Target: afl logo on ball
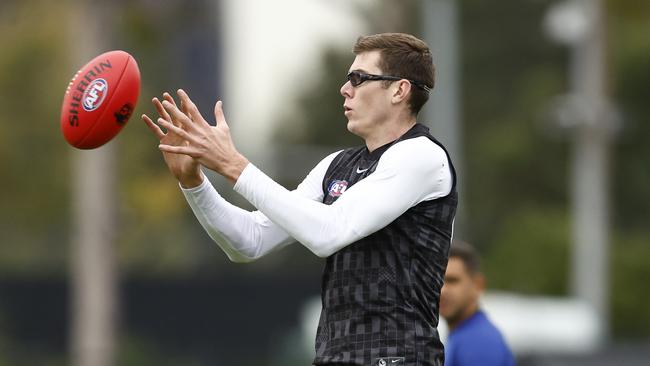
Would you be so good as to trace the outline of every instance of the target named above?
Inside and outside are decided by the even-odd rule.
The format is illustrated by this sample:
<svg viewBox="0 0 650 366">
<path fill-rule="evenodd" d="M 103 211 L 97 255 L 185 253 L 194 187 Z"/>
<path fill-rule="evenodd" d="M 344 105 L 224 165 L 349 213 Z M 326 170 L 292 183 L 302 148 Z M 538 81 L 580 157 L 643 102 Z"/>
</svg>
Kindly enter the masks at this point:
<svg viewBox="0 0 650 366">
<path fill-rule="evenodd" d="M 82 96 L 82 101 L 83 109 L 90 112 L 96 109 L 100 106 L 108 92 L 108 84 L 103 78 L 99 78 L 92 81 L 88 86 L 84 92 Z"/>
<path fill-rule="evenodd" d="M 347 188 L 348 184 L 348 182 L 344 180 L 334 180 L 329 184 L 328 191 L 329 195 L 333 197 L 337 197 L 343 194 Z"/>
</svg>

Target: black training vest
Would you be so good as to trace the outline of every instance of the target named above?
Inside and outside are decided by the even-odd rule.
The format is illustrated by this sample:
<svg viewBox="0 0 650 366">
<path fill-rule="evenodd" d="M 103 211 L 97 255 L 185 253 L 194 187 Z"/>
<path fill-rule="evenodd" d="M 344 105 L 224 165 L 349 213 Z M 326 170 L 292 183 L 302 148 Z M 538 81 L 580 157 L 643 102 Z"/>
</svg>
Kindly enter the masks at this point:
<svg viewBox="0 0 650 366">
<path fill-rule="evenodd" d="M 400 138 L 369 153 L 365 146 L 343 150 L 330 165 L 323 180 L 324 204 L 331 204 L 348 188 L 373 173 L 382 154 L 395 144 L 407 139 L 425 136 L 445 150 L 450 166 L 453 182 L 451 192 L 445 197 L 420 203 L 407 211 L 384 228 L 341 249 L 327 258 L 322 280 L 322 311 L 317 332 L 315 365 L 327 364 L 420 366 L 425 365 L 443 366 L 443 347 L 437 331 L 439 300 L 447 263 L 454 219 L 458 200 L 456 188 L 456 174 L 447 150 L 430 134 L 427 127 L 417 124 Z M 376 200 L 392 199 L 401 192 L 384 192 Z M 422 159 L 427 157 L 413 155 L 412 159 Z"/>
</svg>

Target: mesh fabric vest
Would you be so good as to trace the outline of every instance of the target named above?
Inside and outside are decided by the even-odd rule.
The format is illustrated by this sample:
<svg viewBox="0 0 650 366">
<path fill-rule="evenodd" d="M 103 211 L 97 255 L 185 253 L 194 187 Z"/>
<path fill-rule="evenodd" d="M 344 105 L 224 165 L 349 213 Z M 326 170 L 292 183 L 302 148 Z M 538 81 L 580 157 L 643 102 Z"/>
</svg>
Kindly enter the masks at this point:
<svg viewBox="0 0 650 366">
<path fill-rule="evenodd" d="M 316 356 L 314 364 L 384 365 L 393 362 L 397 365 L 443 365 L 443 348 L 437 332 L 439 299 L 447 262 L 457 201 L 455 170 L 445 149 L 452 173 L 453 183 L 451 192 L 445 197 L 422 202 L 408 210 L 384 228 L 343 248 L 327 258 L 322 280 L 322 310 L 316 337 Z M 426 126 L 417 124 L 400 138 L 369 153 L 365 146 L 343 150 L 329 166 L 323 181 L 324 203 L 331 204 L 352 185 L 373 173 L 382 154 L 400 141 L 425 136 L 444 149 L 442 145 L 430 135 Z M 389 200 L 399 196 L 400 192 L 383 192 L 376 200 Z M 412 159 L 424 159 L 421 155 Z"/>
</svg>

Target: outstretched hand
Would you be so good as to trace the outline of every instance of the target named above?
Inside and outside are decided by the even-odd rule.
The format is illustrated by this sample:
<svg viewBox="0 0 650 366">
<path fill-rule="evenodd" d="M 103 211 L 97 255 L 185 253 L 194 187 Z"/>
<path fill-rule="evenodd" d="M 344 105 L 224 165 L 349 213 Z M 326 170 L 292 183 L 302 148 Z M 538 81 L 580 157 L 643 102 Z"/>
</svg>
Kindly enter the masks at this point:
<svg viewBox="0 0 650 366">
<path fill-rule="evenodd" d="M 195 104 L 183 90 L 178 90 L 182 110 L 177 107 L 173 100 L 166 98 L 161 104 L 165 114 L 161 114 L 157 121 L 159 125 L 168 130 L 164 137 L 173 136 L 168 139 L 160 139 L 159 149 L 165 154 L 174 154 L 189 158 L 227 178 L 234 183 L 248 163 L 247 159 L 237 151 L 231 137 L 229 128 L 225 119 L 221 100 L 216 103 L 214 111 L 217 124 L 213 127 L 203 118 Z"/>
<path fill-rule="evenodd" d="M 189 156 L 163 152 L 163 157 L 170 171 L 184 188 L 190 188 L 200 185 L 203 179 L 203 176 L 200 170 L 200 164 L 193 158 Z M 182 146 L 188 144 L 185 140 L 175 134 L 166 133 L 145 114 L 143 114 L 142 118 L 149 128 L 156 136 L 161 144 L 177 146 Z M 161 119 L 172 120 L 171 117 L 164 108 L 160 100 L 154 97 L 151 101 Z M 174 100 L 169 93 L 163 93 L 163 100 L 174 105 Z M 185 106 L 181 105 L 181 109 L 186 110 Z"/>
</svg>

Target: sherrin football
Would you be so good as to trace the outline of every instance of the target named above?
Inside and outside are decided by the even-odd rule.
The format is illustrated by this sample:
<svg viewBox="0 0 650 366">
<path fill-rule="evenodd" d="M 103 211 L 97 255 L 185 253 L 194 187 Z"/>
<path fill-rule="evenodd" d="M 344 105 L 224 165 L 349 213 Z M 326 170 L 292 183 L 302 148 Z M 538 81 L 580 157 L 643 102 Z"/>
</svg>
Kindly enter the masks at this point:
<svg viewBox="0 0 650 366">
<path fill-rule="evenodd" d="M 61 112 L 61 127 L 64 137 L 70 145 L 80 149 L 92 149 L 101 146 L 114 138 L 127 123 L 136 105 L 140 90 L 140 73 L 135 59 L 129 53 L 119 50 L 105 52 L 93 59 L 85 65 L 74 75 L 67 88 L 63 101 Z"/>
</svg>

